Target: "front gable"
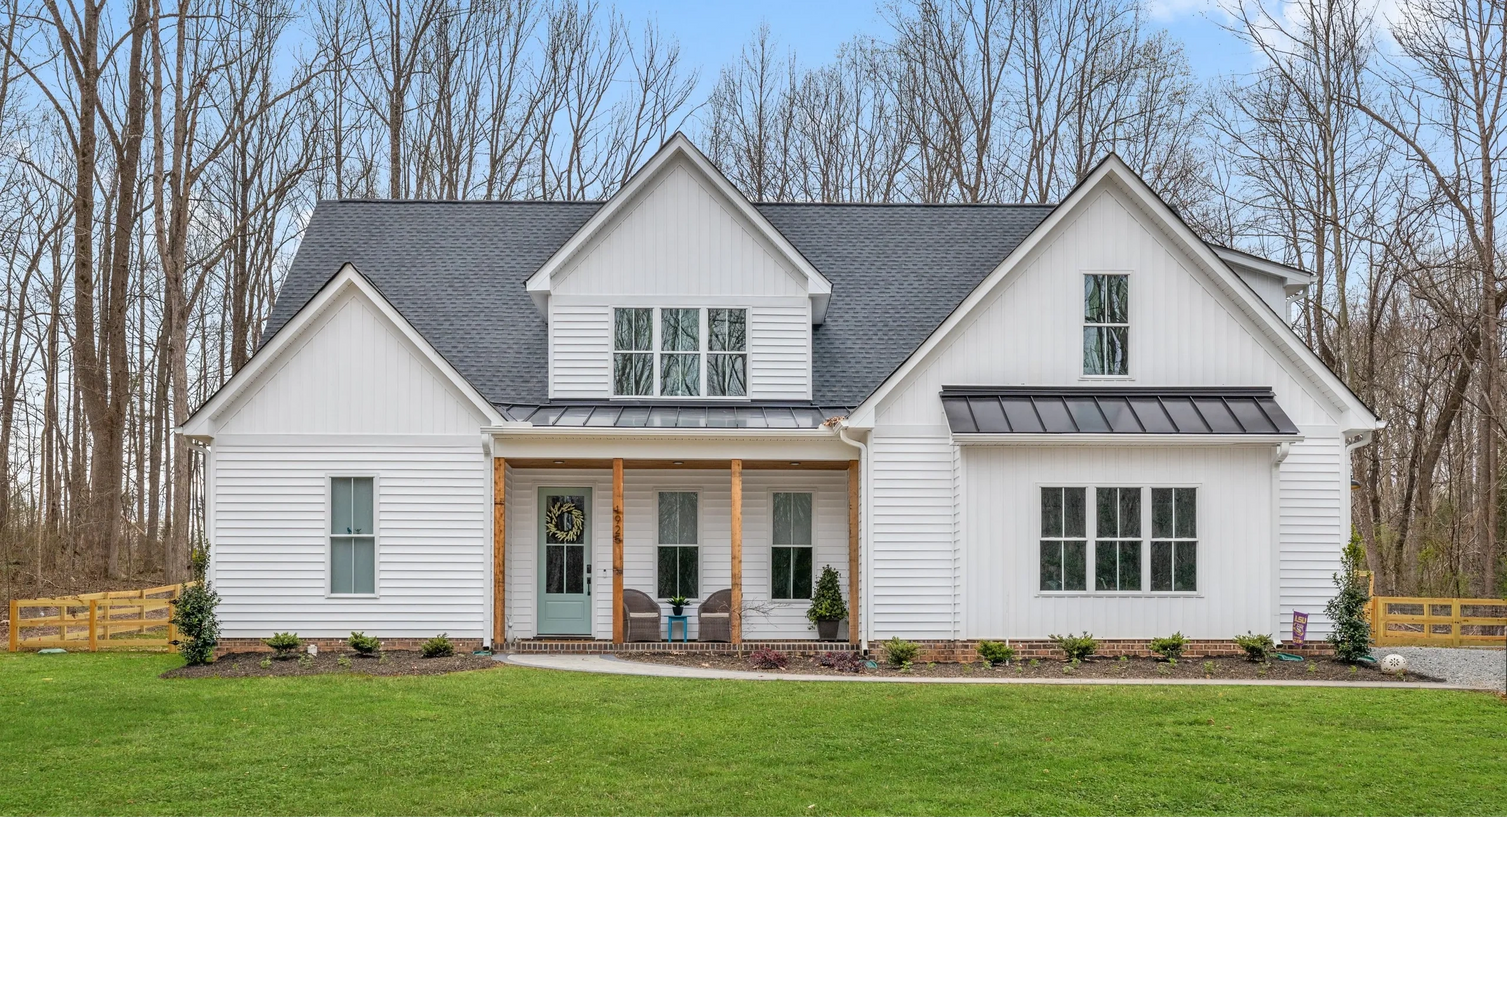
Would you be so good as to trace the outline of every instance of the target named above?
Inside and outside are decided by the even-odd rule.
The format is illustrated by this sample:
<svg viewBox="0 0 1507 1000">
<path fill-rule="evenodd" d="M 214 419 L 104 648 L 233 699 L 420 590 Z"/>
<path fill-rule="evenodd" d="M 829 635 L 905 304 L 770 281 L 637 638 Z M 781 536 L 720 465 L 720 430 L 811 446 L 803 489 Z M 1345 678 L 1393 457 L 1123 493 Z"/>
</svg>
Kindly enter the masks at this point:
<svg viewBox="0 0 1507 1000">
<path fill-rule="evenodd" d="M 1376 420 L 1352 393 L 1308 351 L 1273 306 L 1156 199 L 1124 164 L 1112 159 L 1095 171 L 854 414 L 853 424 L 934 425 L 946 423 L 938 393 L 943 385 L 1056 386 L 1082 385 L 1086 391 L 1113 386 L 1272 386 L 1281 406 L 1297 424 L 1366 429 Z M 1083 375 L 1084 275 L 1126 274 L 1129 282 L 1129 369 L 1123 378 Z"/>
<path fill-rule="evenodd" d="M 500 420 L 493 409 L 411 328 L 353 268 L 346 267 L 270 342 L 185 424 L 184 431 L 189 436 L 211 438 L 229 434 L 311 434 L 468 435 Z"/>
<path fill-rule="evenodd" d="M 812 326 L 821 319 L 831 294 L 831 283 L 682 136 L 678 134 L 531 277 L 525 286 L 549 323 L 549 395 L 551 399 L 688 399 L 667 389 L 668 353 L 664 332 L 665 310 L 692 310 L 696 317 L 700 373 L 691 397 L 729 402 L 761 400 L 810 400 L 812 392 Z M 651 327 L 649 391 L 615 377 L 614 324 L 618 309 L 647 310 Z M 742 391 L 715 391 L 710 375 L 712 310 L 731 310 L 745 326 Z"/>
</svg>

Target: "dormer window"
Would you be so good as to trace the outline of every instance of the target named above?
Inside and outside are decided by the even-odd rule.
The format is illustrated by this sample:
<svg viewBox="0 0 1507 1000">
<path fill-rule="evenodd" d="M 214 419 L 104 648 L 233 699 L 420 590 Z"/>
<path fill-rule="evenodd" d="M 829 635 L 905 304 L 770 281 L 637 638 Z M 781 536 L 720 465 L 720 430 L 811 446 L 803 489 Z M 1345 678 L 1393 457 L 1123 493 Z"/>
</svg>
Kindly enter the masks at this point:
<svg viewBox="0 0 1507 1000">
<path fill-rule="evenodd" d="M 1085 299 L 1083 337 L 1083 375 L 1088 376 L 1128 376 L 1128 274 L 1085 274 L 1084 279 Z"/>
<path fill-rule="evenodd" d="M 748 396 L 747 310 L 742 308 L 618 308 L 614 310 L 613 367 L 613 395 L 617 397 L 677 397 L 742 398 Z"/>
</svg>

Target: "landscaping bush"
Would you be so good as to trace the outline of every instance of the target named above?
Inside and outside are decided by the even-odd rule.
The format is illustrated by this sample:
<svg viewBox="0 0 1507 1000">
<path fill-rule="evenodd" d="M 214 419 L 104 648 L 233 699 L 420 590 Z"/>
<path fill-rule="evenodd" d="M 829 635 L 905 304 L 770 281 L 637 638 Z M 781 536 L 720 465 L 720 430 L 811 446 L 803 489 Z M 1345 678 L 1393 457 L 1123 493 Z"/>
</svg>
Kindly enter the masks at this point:
<svg viewBox="0 0 1507 1000">
<path fill-rule="evenodd" d="M 1362 571 L 1363 553 L 1358 535 L 1342 550 L 1342 570 L 1333 577 L 1338 592 L 1326 603 L 1326 611 L 1333 625 L 1329 638 L 1334 647 L 1336 657 L 1342 662 L 1353 663 L 1371 654 L 1371 631 L 1365 612 L 1370 599 L 1367 588 L 1361 584 L 1358 574 Z"/>
<path fill-rule="evenodd" d="M 818 665 L 849 673 L 862 673 L 865 668 L 865 659 L 859 654 L 855 652 L 822 652 L 817 654 L 815 660 Z"/>
<path fill-rule="evenodd" d="M 209 561 L 209 548 L 207 544 L 193 547 L 190 553 L 190 566 L 192 578 L 195 582 L 203 583 L 206 577 Z"/>
<path fill-rule="evenodd" d="M 904 667 L 911 664 L 920 651 L 919 645 L 914 642 L 893 637 L 883 643 L 882 646 L 888 663 L 893 666 Z"/>
<path fill-rule="evenodd" d="M 1234 640 L 1244 652 L 1248 660 L 1252 662 L 1265 662 L 1271 658 L 1275 650 L 1275 645 L 1270 634 L 1245 634 L 1235 636 Z"/>
<path fill-rule="evenodd" d="M 202 665 L 210 662 L 219 637 L 219 624 L 214 611 L 221 599 L 216 592 L 204 585 L 191 585 L 184 588 L 179 597 L 172 602 L 171 622 L 178 631 L 179 638 L 174 641 L 188 666 Z"/>
<path fill-rule="evenodd" d="M 848 610 L 843 597 L 837 571 L 830 565 L 825 565 L 821 573 L 813 594 L 811 605 L 807 612 L 807 617 L 812 623 L 840 621 L 847 617 Z"/>
<path fill-rule="evenodd" d="M 263 642 L 277 653 L 277 659 L 288 659 L 301 644 L 301 639 L 296 633 L 286 632 L 278 632 Z"/>
<path fill-rule="evenodd" d="M 425 641 L 421 647 L 421 655 L 425 658 L 450 657 L 454 655 L 454 645 L 444 632 Z"/>
<path fill-rule="evenodd" d="M 985 640 L 979 643 L 977 649 L 979 656 L 992 667 L 1011 662 L 1015 656 L 1015 650 L 1005 642 Z"/>
<path fill-rule="evenodd" d="M 788 658 L 786 654 L 769 648 L 760 648 L 753 651 L 749 656 L 749 663 L 760 669 L 784 669 L 788 664 Z"/>
<path fill-rule="evenodd" d="M 351 648 L 361 657 L 374 657 L 380 652 L 381 644 L 380 640 L 360 632 L 352 632 L 347 641 Z"/>
<path fill-rule="evenodd" d="M 1149 644 L 1151 650 L 1154 655 L 1169 660 L 1175 660 L 1180 657 L 1187 644 L 1186 638 L 1179 632 L 1175 632 L 1171 636 L 1153 638 Z"/>
<path fill-rule="evenodd" d="M 1097 642 L 1090 633 L 1085 632 L 1081 636 L 1072 634 L 1062 635 L 1050 635 L 1049 637 L 1065 654 L 1069 660 L 1084 660 L 1094 655 L 1097 649 Z"/>
</svg>

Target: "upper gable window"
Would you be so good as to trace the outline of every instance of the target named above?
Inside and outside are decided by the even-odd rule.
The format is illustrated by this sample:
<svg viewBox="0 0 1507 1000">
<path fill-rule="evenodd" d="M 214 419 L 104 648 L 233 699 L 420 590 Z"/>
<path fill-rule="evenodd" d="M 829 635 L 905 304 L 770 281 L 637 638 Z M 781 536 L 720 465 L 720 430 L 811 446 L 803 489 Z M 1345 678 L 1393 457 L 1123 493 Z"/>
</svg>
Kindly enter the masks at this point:
<svg viewBox="0 0 1507 1000">
<path fill-rule="evenodd" d="M 1084 282 L 1083 374 L 1087 376 L 1128 376 L 1128 274 L 1085 274 Z"/>
<path fill-rule="evenodd" d="M 747 310 L 740 308 L 618 308 L 614 310 L 613 373 L 612 393 L 618 397 L 677 397 L 742 398 L 748 395 Z"/>
</svg>

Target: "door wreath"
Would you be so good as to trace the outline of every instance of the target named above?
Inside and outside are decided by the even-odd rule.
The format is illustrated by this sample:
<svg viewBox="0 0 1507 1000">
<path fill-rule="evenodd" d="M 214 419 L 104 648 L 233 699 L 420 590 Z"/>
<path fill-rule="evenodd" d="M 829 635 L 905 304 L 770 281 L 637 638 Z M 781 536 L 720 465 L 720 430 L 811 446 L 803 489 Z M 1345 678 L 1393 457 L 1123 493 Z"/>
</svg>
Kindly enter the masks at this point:
<svg viewBox="0 0 1507 1000">
<path fill-rule="evenodd" d="M 584 513 L 573 497 L 557 497 L 552 499 L 546 513 L 545 531 L 549 540 L 560 543 L 574 543 L 580 539 L 584 530 L 585 518 Z"/>
</svg>

